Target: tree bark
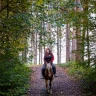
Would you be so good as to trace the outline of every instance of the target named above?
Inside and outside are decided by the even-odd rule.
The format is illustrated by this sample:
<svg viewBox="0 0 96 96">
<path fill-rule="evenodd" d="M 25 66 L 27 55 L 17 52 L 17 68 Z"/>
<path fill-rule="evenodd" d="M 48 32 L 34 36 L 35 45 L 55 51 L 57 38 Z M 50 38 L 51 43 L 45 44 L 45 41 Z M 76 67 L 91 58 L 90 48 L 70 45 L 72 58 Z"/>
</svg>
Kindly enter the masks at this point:
<svg viewBox="0 0 96 96">
<path fill-rule="evenodd" d="M 1 0 L 0 1 L 0 11 L 1 9 Z"/>
<path fill-rule="evenodd" d="M 27 62 L 27 49 L 25 47 L 23 52 L 22 50 L 22 62 L 25 63 Z"/>
<path fill-rule="evenodd" d="M 73 27 L 72 36 L 72 45 L 71 56 L 71 60 L 74 61 L 76 60 L 76 29 L 77 28 Z"/>
<path fill-rule="evenodd" d="M 36 33 L 36 45 L 35 52 L 36 50 L 35 55 L 35 64 L 37 64 L 37 31 Z"/>
<path fill-rule="evenodd" d="M 66 62 L 70 61 L 70 28 L 68 22 L 66 25 Z"/>
<path fill-rule="evenodd" d="M 80 26 L 81 20 L 77 20 L 75 25 L 76 27 L 76 61 L 78 62 L 82 62 L 82 48 L 81 43 L 82 45 L 81 32 L 81 27 Z M 80 11 L 81 13 L 81 10 L 77 5 L 76 7 L 75 16 L 77 16 Z M 75 0 L 76 4 L 80 4 L 80 0 Z"/>
<path fill-rule="evenodd" d="M 87 26 L 87 48 L 88 60 L 88 67 L 90 67 L 90 47 L 89 36 L 88 25 Z"/>
<path fill-rule="evenodd" d="M 59 49 L 60 51 L 59 46 L 59 40 L 60 42 L 59 33 L 59 27 L 57 27 L 57 64 L 60 64 L 60 54 Z"/>
<path fill-rule="evenodd" d="M 7 0 L 7 19 L 9 16 L 9 0 Z"/>
<path fill-rule="evenodd" d="M 59 48 L 60 46 L 59 50 L 59 54 L 60 54 L 59 59 L 60 65 L 61 63 L 61 51 L 62 41 L 61 43 L 62 39 L 62 36 L 61 38 L 62 33 L 61 32 L 61 27 L 60 30 L 60 38 L 59 45 L 60 43 Z"/>
</svg>

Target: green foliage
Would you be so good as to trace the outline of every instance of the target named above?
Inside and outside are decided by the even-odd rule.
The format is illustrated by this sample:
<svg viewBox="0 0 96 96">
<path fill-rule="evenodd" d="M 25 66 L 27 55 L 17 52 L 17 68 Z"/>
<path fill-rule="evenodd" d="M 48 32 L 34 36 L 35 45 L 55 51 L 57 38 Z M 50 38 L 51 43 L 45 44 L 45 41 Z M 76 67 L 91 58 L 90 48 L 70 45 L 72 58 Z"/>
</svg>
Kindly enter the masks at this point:
<svg viewBox="0 0 96 96">
<path fill-rule="evenodd" d="M 73 75 L 78 77 L 82 77 L 83 75 L 83 73 L 84 75 L 86 70 L 84 69 L 87 69 L 86 62 L 85 63 L 81 63 L 74 61 L 68 62 L 69 66 L 68 67 L 68 71 L 70 75 Z"/>
<path fill-rule="evenodd" d="M 29 78 L 31 70 L 29 70 L 29 68 L 25 65 L 19 62 L 18 59 L 14 58 L 9 61 L 4 61 L 0 62 L 0 96 L 18 96 L 18 95 L 26 93 L 27 90 L 29 86 L 28 85 L 29 79 L 31 78 Z"/>
<path fill-rule="evenodd" d="M 81 64 L 79 64 L 74 61 L 72 61 L 62 64 L 59 65 L 59 66 L 64 68 L 68 68 L 68 74 L 73 75 L 77 76 L 75 75 L 81 75 L 84 71 L 84 67 L 82 70 L 82 66 L 79 65 Z"/>
<path fill-rule="evenodd" d="M 9 47 L 9 50 L 12 52 L 16 52 L 20 51 L 26 46 L 26 42 L 24 42 L 28 36 L 29 30 L 28 28 L 30 27 L 30 23 L 28 19 L 28 15 L 26 14 L 18 14 L 16 15 L 14 17 L 14 15 L 7 19 L 7 18 L 2 20 L 0 27 L 1 28 L 0 31 L 0 36 L 1 34 L 0 38 L 0 42 L 1 40 L 0 45 L 3 47 L 1 47 L 3 52 L 5 52 L 4 48 L 5 49 Z"/>
<path fill-rule="evenodd" d="M 68 62 L 64 64 L 60 64 L 61 67 L 66 68 L 67 68 L 68 72 L 68 74 L 73 76 L 78 79 L 82 80 L 82 85 L 85 91 L 84 92 L 88 94 L 91 94 L 87 96 L 93 96 L 94 93 L 95 95 L 96 89 L 96 68 L 94 67 L 87 67 L 86 64 L 87 66 L 86 62 L 84 63 L 72 62 Z"/>
<path fill-rule="evenodd" d="M 19 52 L 23 51 L 27 46 L 27 39 L 29 35 L 30 31 L 31 22 L 30 21 L 30 14 L 28 13 L 30 8 L 32 4 L 31 0 L 30 1 L 30 2 L 27 0 L 1 0 L 0 5 L 1 5 L 0 12 L 0 96 L 20 96 L 27 91 L 28 87 L 28 83 L 30 74 L 30 71 L 28 67 L 23 64 L 19 61 Z"/>
<path fill-rule="evenodd" d="M 7 96 L 14 96 L 24 92 L 26 88 L 26 84 L 28 80 L 26 79 L 29 73 L 29 70 L 22 64 L 18 61 L 19 53 L 20 52 L 24 50 L 26 48 L 27 50 L 27 39 L 30 32 L 30 29 L 32 29 L 32 32 L 36 32 L 40 35 L 39 42 L 42 46 L 44 46 L 49 43 L 49 44 L 53 44 L 55 41 L 55 36 L 53 33 L 53 39 L 49 38 L 50 36 L 50 31 L 49 33 L 47 29 L 46 31 L 46 24 L 49 24 L 55 28 L 57 27 L 61 27 L 63 25 L 67 23 L 71 23 L 71 27 L 77 27 L 83 30 L 81 30 L 82 37 L 78 37 L 83 39 L 81 44 L 83 48 L 82 49 L 83 57 L 86 55 L 87 56 L 88 56 L 88 52 L 83 47 L 87 47 L 88 39 L 86 38 L 89 38 L 90 42 L 89 41 L 90 44 L 96 41 L 95 39 L 96 35 L 95 28 L 96 30 L 96 15 L 94 19 L 90 14 L 96 14 L 96 2 L 93 0 L 87 1 L 89 0 L 81 0 L 81 4 L 75 3 L 74 4 L 74 0 L 59 0 L 61 1 L 55 0 L 6 0 L 1 0 L 0 4 L 1 4 L 0 13 L 0 77 L 0 95 Z M 96 69 L 92 68 L 87 68 L 88 63 L 67 62 L 69 63 L 64 64 L 60 64 L 60 66 L 65 68 L 66 66 L 69 70 L 69 74 L 75 74 L 73 75 L 83 77 L 87 80 L 88 84 L 92 83 L 96 81 L 95 71 Z M 77 8 L 83 7 L 83 11 L 82 9 L 81 12 L 76 12 L 73 7 L 79 7 Z M 91 32 L 92 36 L 86 37 L 86 34 L 85 36 L 87 30 Z M 92 47 L 90 47 L 90 52 L 92 51 Z M 31 58 L 33 57 L 33 53 L 30 57 Z M 1 10 L 3 8 L 4 8 L 2 11 Z M 88 6 L 88 11 L 87 9 Z"/>
<path fill-rule="evenodd" d="M 93 94 L 95 94 L 96 92 L 96 69 L 91 67 L 89 69 L 88 67 L 83 75 L 83 82 L 84 80 L 83 84 L 83 88 L 84 88 L 86 92 Z"/>
<path fill-rule="evenodd" d="M 57 64 L 61 67 L 66 68 L 70 67 L 70 64 L 72 63 L 68 62 L 67 63 Z"/>
</svg>

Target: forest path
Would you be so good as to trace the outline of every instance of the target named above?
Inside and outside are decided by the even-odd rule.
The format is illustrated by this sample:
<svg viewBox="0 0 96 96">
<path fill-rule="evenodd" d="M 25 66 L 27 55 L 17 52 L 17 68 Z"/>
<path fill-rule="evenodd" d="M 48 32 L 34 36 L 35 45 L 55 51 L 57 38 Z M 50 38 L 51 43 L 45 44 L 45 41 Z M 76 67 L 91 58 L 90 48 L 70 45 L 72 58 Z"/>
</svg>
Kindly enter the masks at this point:
<svg viewBox="0 0 96 96">
<path fill-rule="evenodd" d="M 50 95 L 46 93 L 45 88 L 45 84 L 44 79 L 40 79 L 41 75 L 41 66 L 36 66 L 32 67 L 33 72 L 31 78 L 30 84 L 30 88 L 28 92 L 28 96 L 86 96 L 82 94 L 81 89 L 82 89 L 80 85 L 80 82 L 75 80 L 71 80 L 73 79 L 69 76 L 67 74 L 65 70 L 65 69 L 62 68 L 58 66 L 56 66 L 57 70 L 57 73 L 58 77 L 54 78 L 52 86 L 52 91 L 54 92 Z"/>
</svg>

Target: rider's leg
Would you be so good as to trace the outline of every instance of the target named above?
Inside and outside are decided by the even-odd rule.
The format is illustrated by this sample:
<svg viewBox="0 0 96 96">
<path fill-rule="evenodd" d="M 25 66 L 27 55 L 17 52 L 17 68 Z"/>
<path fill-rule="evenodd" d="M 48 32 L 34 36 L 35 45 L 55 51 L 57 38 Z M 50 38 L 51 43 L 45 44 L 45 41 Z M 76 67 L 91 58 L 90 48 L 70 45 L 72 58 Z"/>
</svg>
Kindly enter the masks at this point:
<svg viewBox="0 0 96 96">
<path fill-rule="evenodd" d="M 52 62 L 53 73 L 56 74 L 56 67 Z"/>
<path fill-rule="evenodd" d="M 42 69 L 42 75 L 44 78 L 44 72 L 46 67 L 45 64 L 43 64 Z"/>
</svg>

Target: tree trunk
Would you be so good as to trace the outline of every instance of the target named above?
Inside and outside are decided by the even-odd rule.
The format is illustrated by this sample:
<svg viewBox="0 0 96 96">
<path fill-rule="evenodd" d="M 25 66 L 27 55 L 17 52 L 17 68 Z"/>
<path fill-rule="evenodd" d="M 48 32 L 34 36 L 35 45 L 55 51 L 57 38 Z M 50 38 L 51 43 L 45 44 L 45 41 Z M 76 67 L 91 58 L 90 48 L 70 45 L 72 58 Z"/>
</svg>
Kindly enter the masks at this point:
<svg viewBox="0 0 96 96">
<path fill-rule="evenodd" d="M 60 64 L 60 60 L 58 59 L 60 59 L 59 46 L 59 27 L 57 27 L 57 64 Z"/>
<path fill-rule="evenodd" d="M 22 50 L 22 62 L 25 63 L 27 62 L 27 49 L 25 48 L 23 52 Z"/>
<path fill-rule="evenodd" d="M 66 62 L 70 61 L 70 29 L 69 24 L 66 24 Z"/>
<path fill-rule="evenodd" d="M 37 64 L 37 31 L 36 33 L 36 42 L 35 46 L 36 44 L 35 51 L 35 64 Z"/>
<path fill-rule="evenodd" d="M 48 31 L 47 29 L 48 33 L 48 46 L 52 51 L 52 46 L 51 42 L 52 38 L 51 29 L 51 25 L 52 24 L 48 23 Z"/>
<path fill-rule="evenodd" d="M 31 63 L 34 63 L 32 62 L 33 60 L 33 41 L 32 32 L 30 37 L 31 39 L 31 51 L 30 49 L 31 53 L 30 51 L 31 58 L 29 59 L 31 59 Z"/>
<path fill-rule="evenodd" d="M 7 0 L 7 19 L 9 16 L 9 0 Z"/>
<path fill-rule="evenodd" d="M 76 60 L 76 29 L 77 28 L 73 27 L 72 38 L 72 47 L 71 56 L 71 60 L 74 61 Z"/>
<path fill-rule="evenodd" d="M 59 48 L 60 46 L 59 51 L 60 56 L 59 57 L 60 65 L 61 63 L 61 45 L 62 47 L 61 43 L 62 45 L 61 39 L 62 41 L 62 37 L 61 36 L 62 36 L 61 29 L 60 27 L 60 40 L 59 43 L 60 44 Z"/>
<path fill-rule="evenodd" d="M 39 46 L 39 64 L 42 64 L 42 47 L 41 43 L 42 39 L 42 35 L 40 33 L 39 36 L 39 41 L 40 39 Z"/>
<path fill-rule="evenodd" d="M 76 49 L 77 47 L 76 52 L 76 61 L 78 62 L 82 62 L 82 48 L 81 43 L 82 45 L 81 33 L 81 29 L 80 24 L 81 20 L 77 20 L 75 25 L 76 27 Z M 77 6 L 76 5 L 76 10 L 75 15 L 77 16 L 80 11 L 81 13 L 81 9 Z M 80 4 L 80 0 L 75 0 L 76 4 Z"/>
<path fill-rule="evenodd" d="M 77 47 L 76 52 L 76 61 L 82 62 L 82 45 L 81 47 L 82 42 L 81 35 L 81 31 L 79 27 L 77 25 L 76 30 L 76 43 Z M 78 23 L 79 23 L 79 22 L 78 21 Z"/>
<path fill-rule="evenodd" d="M 88 60 L 88 67 L 90 67 L 90 45 L 89 40 L 89 36 L 88 25 L 87 28 L 87 48 Z"/>
<path fill-rule="evenodd" d="M 0 1 L 0 11 L 1 9 L 1 0 Z"/>
</svg>

